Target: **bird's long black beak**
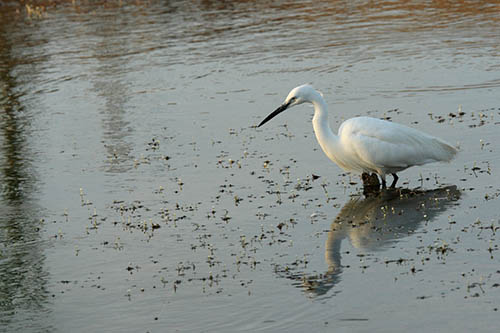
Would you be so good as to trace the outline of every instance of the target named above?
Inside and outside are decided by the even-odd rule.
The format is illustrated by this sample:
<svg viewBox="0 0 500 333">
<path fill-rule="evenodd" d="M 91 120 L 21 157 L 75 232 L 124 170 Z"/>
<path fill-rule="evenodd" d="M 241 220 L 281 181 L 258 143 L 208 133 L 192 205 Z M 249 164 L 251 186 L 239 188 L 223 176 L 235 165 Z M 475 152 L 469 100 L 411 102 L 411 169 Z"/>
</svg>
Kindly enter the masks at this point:
<svg viewBox="0 0 500 333">
<path fill-rule="evenodd" d="M 285 103 L 280 106 L 274 111 L 265 118 L 258 126 L 259 127 L 260 127 L 266 123 L 279 114 L 287 109 L 291 103 L 291 101 L 290 101 L 286 103 Z"/>
</svg>

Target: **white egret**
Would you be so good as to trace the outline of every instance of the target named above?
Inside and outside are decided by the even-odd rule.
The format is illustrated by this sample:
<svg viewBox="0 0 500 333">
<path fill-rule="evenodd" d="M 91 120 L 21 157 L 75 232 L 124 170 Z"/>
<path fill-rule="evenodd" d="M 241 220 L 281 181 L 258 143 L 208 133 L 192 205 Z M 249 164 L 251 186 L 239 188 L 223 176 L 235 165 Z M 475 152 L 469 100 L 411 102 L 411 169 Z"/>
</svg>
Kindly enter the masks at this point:
<svg viewBox="0 0 500 333">
<path fill-rule="evenodd" d="M 438 138 L 409 127 L 380 119 L 368 117 L 357 117 L 346 120 L 341 125 L 336 136 L 331 130 L 328 120 L 327 105 L 321 94 L 311 86 L 306 84 L 295 88 L 290 92 L 282 105 L 264 119 L 258 126 L 258 128 L 280 113 L 294 106 L 304 103 L 312 103 L 314 107 L 314 116 L 312 122 L 316 138 L 325 154 L 334 162 L 344 170 L 362 173 L 375 173 L 379 175 L 382 181 L 382 187 L 386 188 L 386 175 L 391 173 L 394 179 L 390 187 L 394 188 L 398 179 L 396 173 L 410 167 L 440 161 L 450 162 L 457 153 L 456 148 Z"/>
</svg>

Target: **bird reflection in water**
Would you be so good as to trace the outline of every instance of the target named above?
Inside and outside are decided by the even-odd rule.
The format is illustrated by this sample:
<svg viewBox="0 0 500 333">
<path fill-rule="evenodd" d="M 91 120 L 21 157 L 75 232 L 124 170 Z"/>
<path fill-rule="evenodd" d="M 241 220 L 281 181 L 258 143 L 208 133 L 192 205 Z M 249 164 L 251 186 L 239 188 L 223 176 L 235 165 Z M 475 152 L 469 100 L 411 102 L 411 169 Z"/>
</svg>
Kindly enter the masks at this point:
<svg viewBox="0 0 500 333">
<path fill-rule="evenodd" d="M 311 296 L 319 296 L 324 295 L 340 281 L 343 268 L 341 264 L 341 244 L 344 239 L 348 238 L 353 247 L 368 252 L 382 250 L 392 245 L 401 239 L 410 235 L 416 231 L 423 222 L 432 220 L 452 206 L 456 205 L 460 197 L 460 192 L 455 185 L 442 188 L 424 191 L 420 190 L 399 189 L 376 192 L 365 192 L 365 196 L 356 196 L 344 205 L 340 212 L 331 225 L 325 245 L 325 259 L 328 269 L 324 274 L 310 275 L 302 273 L 287 271 L 277 273 L 300 283 L 300 286 Z"/>
</svg>

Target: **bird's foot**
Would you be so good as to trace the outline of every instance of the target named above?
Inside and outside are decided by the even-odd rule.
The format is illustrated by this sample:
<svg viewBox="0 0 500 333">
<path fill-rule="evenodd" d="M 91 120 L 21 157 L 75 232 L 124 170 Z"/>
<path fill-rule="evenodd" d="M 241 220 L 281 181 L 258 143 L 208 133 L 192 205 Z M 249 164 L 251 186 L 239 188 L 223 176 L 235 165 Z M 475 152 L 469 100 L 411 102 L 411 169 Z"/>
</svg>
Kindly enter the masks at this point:
<svg viewBox="0 0 500 333">
<path fill-rule="evenodd" d="M 371 175 L 368 173 L 362 173 L 361 177 L 363 184 L 363 194 L 366 196 L 375 195 L 379 193 L 380 191 L 380 185 L 381 185 L 378 177 L 377 174 L 373 173 Z"/>
<path fill-rule="evenodd" d="M 390 188 L 394 189 L 399 178 L 395 173 L 392 173 L 393 179 L 393 181 L 390 187 Z"/>
</svg>

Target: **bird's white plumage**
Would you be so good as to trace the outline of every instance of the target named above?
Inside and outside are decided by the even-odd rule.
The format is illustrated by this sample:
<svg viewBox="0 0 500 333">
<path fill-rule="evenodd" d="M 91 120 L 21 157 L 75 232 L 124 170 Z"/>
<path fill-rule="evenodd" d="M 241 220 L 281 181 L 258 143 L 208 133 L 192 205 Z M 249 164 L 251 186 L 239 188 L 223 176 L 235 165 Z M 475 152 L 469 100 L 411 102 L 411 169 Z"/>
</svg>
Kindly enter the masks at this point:
<svg viewBox="0 0 500 333">
<path fill-rule="evenodd" d="M 293 89 L 280 107 L 263 121 L 260 126 L 289 107 L 308 102 L 313 104 L 315 111 L 313 121 L 314 132 L 320 145 L 327 156 L 342 168 L 348 171 L 375 173 L 379 174 L 385 185 L 385 174 L 394 174 L 407 168 L 428 163 L 442 161 L 449 161 L 456 155 L 457 150 L 449 144 L 438 138 L 409 127 L 380 119 L 368 117 L 358 117 L 349 119 L 342 123 L 336 136 L 331 130 L 328 121 L 327 107 L 322 95 L 309 85 L 303 85 Z"/>
<path fill-rule="evenodd" d="M 357 117 L 346 121 L 340 126 L 338 134 L 343 151 L 354 161 L 351 169 L 360 172 L 376 172 L 381 175 L 400 171 L 412 166 L 434 162 L 451 160 L 456 153 L 455 149 L 440 139 L 406 126 L 370 117 Z M 353 164 L 359 164 L 362 168 L 356 168 Z"/>
</svg>

